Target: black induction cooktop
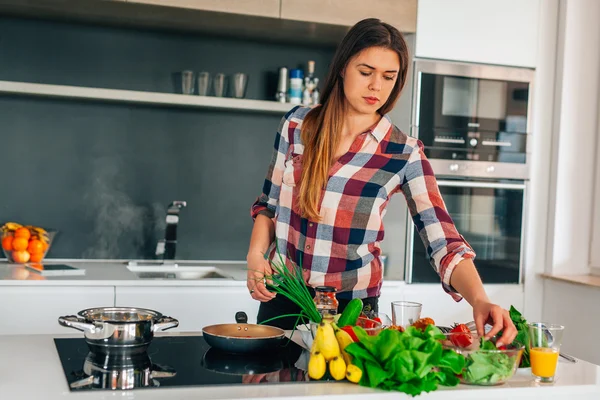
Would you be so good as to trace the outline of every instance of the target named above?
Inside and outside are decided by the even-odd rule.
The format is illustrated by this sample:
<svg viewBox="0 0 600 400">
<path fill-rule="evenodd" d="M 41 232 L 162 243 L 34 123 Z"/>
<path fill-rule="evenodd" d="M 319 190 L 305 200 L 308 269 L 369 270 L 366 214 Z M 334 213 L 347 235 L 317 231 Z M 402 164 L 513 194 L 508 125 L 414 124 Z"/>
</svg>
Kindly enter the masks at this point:
<svg viewBox="0 0 600 400">
<path fill-rule="evenodd" d="M 69 387 L 71 391 L 89 390 L 109 390 L 175 387 L 283 383 L 309 381 L 306 371 L 309 353 L 293 342 L 286 340 L 282 346 L 265 354 L 246 355 L 225 353 L 210 347 L 201 336 L 166 336 L 154 338 L 145 354 L 111 356 L 91 353 L 84 338 L 54 339 L 55 343 Z"/>
</svg>

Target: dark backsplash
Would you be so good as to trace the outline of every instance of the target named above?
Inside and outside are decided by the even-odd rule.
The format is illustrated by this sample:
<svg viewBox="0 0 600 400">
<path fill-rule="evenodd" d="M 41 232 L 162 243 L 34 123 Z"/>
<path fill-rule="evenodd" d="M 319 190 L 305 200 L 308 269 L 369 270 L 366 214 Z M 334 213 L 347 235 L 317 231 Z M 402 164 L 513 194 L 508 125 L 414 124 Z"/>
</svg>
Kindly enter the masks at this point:
<svg viewBox="0 0 600 400">
<path fill-rule="evenodd" d="M 245 259 L 252 225 L 248 209 L 260 192 L 271 155 L 273 140 L 281 115 L 245 112 L 174 108 L 6 96 L 0 97 L 0 168 L 2 172 L 0 222 L 12 221 L 54 228 L 60 230 L 48 258 L 152 258 L 157 240 L 162 237 L 166 207 L 171 200 L 186 200 L 189 206 L 182 210 L 179 228 L 178 259 Z M 204 36 L 0 17 L 0 80 L 153 91 L 174 92 L 172 73 L 186 69 L 223 73 L 245 72 L 249 74 L 247 98 L 271 99 L 273 80 L 279 66 L 304 66 L 309 58 L 316 61 L 318 77 L 323 77 L 335 49 L 290 46 Z"/>
</svg>

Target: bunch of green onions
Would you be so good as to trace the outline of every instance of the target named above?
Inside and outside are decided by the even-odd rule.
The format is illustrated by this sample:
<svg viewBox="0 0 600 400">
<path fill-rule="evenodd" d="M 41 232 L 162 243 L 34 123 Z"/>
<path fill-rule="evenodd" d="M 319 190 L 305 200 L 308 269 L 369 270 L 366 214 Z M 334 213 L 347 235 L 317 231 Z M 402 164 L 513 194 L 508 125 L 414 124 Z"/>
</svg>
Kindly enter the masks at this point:
<svg viewBox="0 0 600 400">
<path fill-rule="evenodd" d="M 269 289 L 279 295 L 284 296 L 296 304 L 301 310 L 300 314 L 288 314 L 275 317 L 263 322 L 263 324 L 272 320 L 285 317 L 298 316 L 297 325 L 299 320 L 305 317 L 312 322 L 319 323 L 321 320 L 321 316 L 305 283 L 301 266 L 293 263 L 292 267 L 287 267 L 277 246 L 278 261 L 269 260 L 273 273 L 270 275 L 265 275 L 265 280 L 273 282 L 268 285 Z"/>
</svg>

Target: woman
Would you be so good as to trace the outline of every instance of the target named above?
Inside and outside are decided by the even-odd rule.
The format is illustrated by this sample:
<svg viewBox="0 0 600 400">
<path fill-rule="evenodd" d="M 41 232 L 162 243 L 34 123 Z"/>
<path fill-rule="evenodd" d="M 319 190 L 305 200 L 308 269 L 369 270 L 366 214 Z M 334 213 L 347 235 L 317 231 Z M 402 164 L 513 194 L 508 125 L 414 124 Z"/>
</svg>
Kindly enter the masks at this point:
<svg viewBox="0 0 600 400">
<path fill-rule="evenodd" d="M 259 322 L 278 316 L 301 311 L 284 296 L 277 297 L 265 287 L 264 276 L 272 273 L 267 257 L 275 256 L 273 243 L 275 239 L 286 263 L 301 263 L 309 288 L 326 285 L 336 287 L 341 312 L 351 298 L 359 297 L 376 312 L 382 281 L 382 268 L 379 243 L 384 235 L 382 219 L 391 196 L 399 191 L 403 193 L 434 267 L 441 278 L 443 289 L 458 301 L 464 297 L 471 306 L 479 335 L 483 333 L 485 322 L 493 325 L 488 338 L 503 330 L 499 344 L 512 342 L 517 333 L 507 311 L 489 301 L 473 262 L 475 253 L 457 231 L 446 209 L 421 142 L 400 132 L 385 115 L 393 108 L 406 81 L 409 59 L 406 43 L 397 29 L 376 19 L 366 19 L 353 26 L 337 49 L 321 94 L 321 105 L 311 108 L 295 107 L 283 118 L 275 142 L 275 149 L 261 195 L 251 209 L 254 225 L 247 257 L 248 269 L 247 285 L 252 298 L 261 301 L 258 317 Z M 290 330 L 296 318 L 277 319 L 272 324 Z"/>
</svg>

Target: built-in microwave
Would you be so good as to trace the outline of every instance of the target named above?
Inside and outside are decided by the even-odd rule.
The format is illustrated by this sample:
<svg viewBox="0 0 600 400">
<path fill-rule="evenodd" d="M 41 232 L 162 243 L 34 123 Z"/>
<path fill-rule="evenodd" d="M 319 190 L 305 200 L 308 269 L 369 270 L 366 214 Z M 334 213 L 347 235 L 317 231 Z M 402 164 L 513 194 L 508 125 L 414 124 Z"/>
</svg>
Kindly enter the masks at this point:
<svg viewBox="0 0 600 400">
<path fill-rule="evenodd" d="M 532 99 L 534 71 L 527 69 L 419 59 L 414 61 L 413 102 L 411 122 L 411 135 L 418 137 L 423 143 L 425 153 L 431 164 L 437 178 L 439 188 L 449 213 L 458 230 L 477 254 L 475 263 L 484 283 L 522 283 L 525 233 L 524 225 L 527 209 L 527 189 L 529 185 L 529 167 Z M 408 215 L 405 280 L 409 283 L 432 283 L 441 280 L 431 266 L 426 250 Z"/>
<path fill-rule="evenodd" d="M 414 66 L 413 111 L 410 132 L 424 143 L 426 156 L 431 160 L 437 174 L 443 174 L 496 179 L 501 178 L 528 179 L 528 165 L 531 110 L 531 99 L 534 71 L 530 69 L 427 60 L 416 60 Z"/>
</svg>

